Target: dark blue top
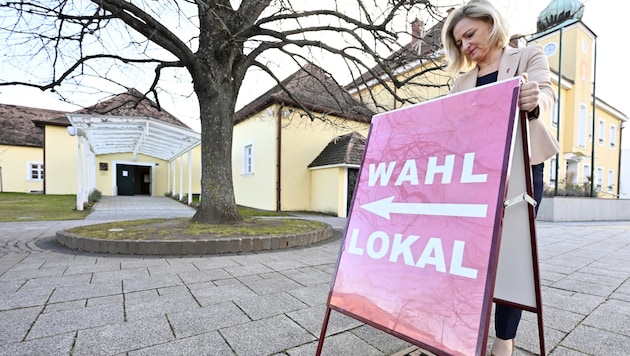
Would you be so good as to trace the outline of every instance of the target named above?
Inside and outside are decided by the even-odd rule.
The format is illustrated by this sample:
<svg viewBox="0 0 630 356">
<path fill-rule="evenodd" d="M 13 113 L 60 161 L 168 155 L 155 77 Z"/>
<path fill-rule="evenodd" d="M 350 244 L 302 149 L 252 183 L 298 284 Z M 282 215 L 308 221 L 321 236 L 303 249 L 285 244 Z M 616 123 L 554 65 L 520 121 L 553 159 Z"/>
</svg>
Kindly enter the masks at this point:
<svg viewBox="0 0 630 356">
<path fill-rule="evenodd" d="M 476 85 L 477 87 L 496 82 L 498 78 L 498 71 L 494 71 L 496 72 L 493 72 L 477 78 Z"/>
</svg>

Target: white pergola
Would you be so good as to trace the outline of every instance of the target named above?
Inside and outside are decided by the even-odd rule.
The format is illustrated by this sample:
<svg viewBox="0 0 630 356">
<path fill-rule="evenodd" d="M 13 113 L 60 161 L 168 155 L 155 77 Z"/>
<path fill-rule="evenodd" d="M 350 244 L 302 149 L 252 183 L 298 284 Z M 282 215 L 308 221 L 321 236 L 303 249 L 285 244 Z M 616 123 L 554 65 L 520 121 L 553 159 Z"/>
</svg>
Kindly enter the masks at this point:
<svg viewBox="0 0 630 356">
<path fill-rule="evenodd" d="M 77 209 L 82 210 L 84 203 L 88 201 L 88 196 L 95 187 L 96 162 L 95 158 L 99 155 L 122 153 L 132 153 L 131 161 L 136 161 L 138 154 L 158 158 L 169 162 L 169 166 L 176 159 L 188 152 L 189 177 L 192 177 L 192 166 L 190 160 L 190 151 L 201 142 L 200 134 L 192 130 L 149 117 L 135 117 L 77 114 L 68 114 L 67 118 L 72 126 L 68 127 L 68 133 L 72 136 L 78 136 L 78 178 Z M 188 197 L 192 198 L 192 192 L 189 192 Z M 189 182 L 189 191 L 191 188 L 192 182 Z M 169 182 L 170 180 L 170 166 L 169 168 Z"/>
</svg>

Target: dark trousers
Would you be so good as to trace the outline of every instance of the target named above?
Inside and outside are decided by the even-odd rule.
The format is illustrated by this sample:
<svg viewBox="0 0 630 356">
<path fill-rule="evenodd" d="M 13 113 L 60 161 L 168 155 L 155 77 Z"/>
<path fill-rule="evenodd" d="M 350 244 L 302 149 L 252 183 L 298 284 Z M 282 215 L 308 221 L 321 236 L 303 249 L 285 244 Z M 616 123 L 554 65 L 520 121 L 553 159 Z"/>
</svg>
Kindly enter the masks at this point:
<svg viewBox="0 0 630 356">
<path fill-rule="evenodd" d="M 501 339 L 507 340 L 515 338 L 517 330 L 522 314 L 522 310 L 517 308 L 496 304 L 495 308 L 495 328 L 496 336 Z M 544 163 L 532 166 L 532 175 L 534 198 L 537 203 L 535 209 L 536 215 L 542 199 L 544 184 L 543 180 L 544 170 Z"/>
</svg>

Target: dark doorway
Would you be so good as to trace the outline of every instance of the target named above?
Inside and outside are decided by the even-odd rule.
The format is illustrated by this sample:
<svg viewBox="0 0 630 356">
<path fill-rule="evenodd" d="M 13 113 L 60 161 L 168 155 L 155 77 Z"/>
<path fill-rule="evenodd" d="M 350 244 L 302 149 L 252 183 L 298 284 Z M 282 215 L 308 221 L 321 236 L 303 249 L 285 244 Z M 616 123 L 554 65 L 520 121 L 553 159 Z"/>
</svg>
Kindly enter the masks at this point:
<svg viewBox="0 0 630 356">
<path fill-rule="evenodd" d="M 117 195 L 125 196 L 142 195 L 151 195 L 151 167 L 147 166 L 140 166 L 117 164 Z"/>
<path fill-rule="evenodd" d="M 117 195 L 124 196 L 134 196 L 134 166 L 118 164 L 117 167 Z"/>
<path fill-rule="evenodd" d="M 135 166 L 134 187 L 134 194 L 139 195 L 151 195 L 151 171 L 150 167 L 146 166 Z"/>
<path fill-rule="evenodd" d="M 348 168 L 347 171 L 348 178 L 347 193 L 347 207 L 346 216 L 348 216 L 350 212 L 352 205 L 352 203 L 357 182 L 359 171 L 359 169 L 353 168 Z"/>
</svg>

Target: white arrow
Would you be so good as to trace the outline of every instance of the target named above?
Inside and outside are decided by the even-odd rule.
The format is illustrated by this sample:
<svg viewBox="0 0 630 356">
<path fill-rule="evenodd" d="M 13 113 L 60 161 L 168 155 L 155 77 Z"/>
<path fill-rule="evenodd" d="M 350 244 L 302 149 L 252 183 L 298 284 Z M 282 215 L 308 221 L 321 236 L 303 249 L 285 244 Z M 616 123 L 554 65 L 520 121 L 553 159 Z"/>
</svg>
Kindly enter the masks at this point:
<svg viewBox="0 0 630 356">
<path fill-rule="evenodd" d="M 423 215 L 449 216 L 464 217 L 486 217 L 487 213 L 487 204 L 450 204 L 428 203 L 393 203 L 394 196 L 361 205 L 362 208 L 389 220 L 391 213 Z"/>
</svg>

